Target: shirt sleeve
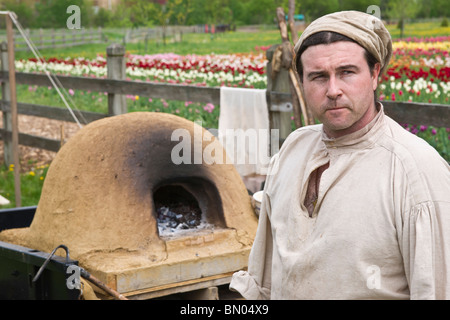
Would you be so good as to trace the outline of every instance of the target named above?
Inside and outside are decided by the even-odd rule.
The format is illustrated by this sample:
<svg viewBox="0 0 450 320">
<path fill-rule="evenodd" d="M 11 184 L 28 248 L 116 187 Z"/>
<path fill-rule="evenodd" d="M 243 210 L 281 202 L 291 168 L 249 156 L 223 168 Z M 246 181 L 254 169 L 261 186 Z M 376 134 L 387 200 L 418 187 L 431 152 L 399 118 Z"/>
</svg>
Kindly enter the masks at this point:
<svg viewBox="0 0 450 320">
<path fill-rule="evenodd" d="M 441 300 L 450 298 L 450 202 L 440 201 L 429 201 L 415 205 L 405 217 L 403 234 L 403 252 L 406 275 L 410 290 L 410 297 L 415 300 L 436 299 Z"/>
<path fill-rule="evenodd" d="M 270 201 L 266 194 L 264 193 L 259 216 L 259 221 L 257 230 L 253 245 L 249 256 L 248 271 L 237 271 L 233 276 L 229 287 L 231 290 L 239 292 L 246 300 L 257 300 L 270 299 L 271 276 L 272 256 L 272 236 L 269 217 L 270 213 Z"/>
</svg>

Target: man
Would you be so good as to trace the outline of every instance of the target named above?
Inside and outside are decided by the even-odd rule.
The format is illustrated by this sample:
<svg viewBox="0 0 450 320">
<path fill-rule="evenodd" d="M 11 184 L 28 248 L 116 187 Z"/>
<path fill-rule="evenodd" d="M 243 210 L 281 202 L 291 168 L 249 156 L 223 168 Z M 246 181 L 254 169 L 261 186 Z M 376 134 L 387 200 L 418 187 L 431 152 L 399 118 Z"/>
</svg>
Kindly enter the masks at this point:
<svg viewBox="0 0 450 320">
<path fill-rule="evenodd" d="M 267 175 L 257 233 L 249 259 L 248 271 L 240 271 L 234 274 L 230 287 L 249 299 L 450 299 L 450 169 L 446 161 L 424 141 L 408 132 L 384 114 L 382 105 L 376 101 L 375 93 L 379 74 L 386 69 L 392 54 L 391 37 L 380 21 L 365 13 L 348 11 L 327 15 L 315 21 L 305 30 L 295 48 L 295 64 L 299 74 L 306 103 L 321 124 L 300 128 L 290 135 L 272 162 L 273 173 Z"/>
</svg>

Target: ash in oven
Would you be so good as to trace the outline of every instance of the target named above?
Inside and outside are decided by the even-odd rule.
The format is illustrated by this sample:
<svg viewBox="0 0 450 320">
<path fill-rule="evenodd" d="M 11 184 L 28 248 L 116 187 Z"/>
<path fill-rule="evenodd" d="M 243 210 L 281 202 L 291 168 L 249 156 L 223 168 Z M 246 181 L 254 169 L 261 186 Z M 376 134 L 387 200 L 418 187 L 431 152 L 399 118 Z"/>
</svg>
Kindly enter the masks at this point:
<svg viewBox="0 0 450 320">
<path fill-rule="evenodd" d="M 188 231 L 192 229 L 199 229 L 205 227 L 206 223 L 202 219 L 202 212 L 195 198 L 183 188 L 179 186 L 166 186 L 159 189 L 154 196 L 155 206 L 157 215 L 158 229 L 160 235 L 172 235 L 177 234 L 183 231 Z"/>
<path fill-rule="evenodd" d="M 160 227 L 164 228 L 179 229 L 183 229 L 196 228 L 201 222 L 201 213 L 199 210 L 191 209 L 187 206 L 182 205 L 177 207 L 173 208 L 162 206 L 157 209 L 157 220 Z"/>
</svg>

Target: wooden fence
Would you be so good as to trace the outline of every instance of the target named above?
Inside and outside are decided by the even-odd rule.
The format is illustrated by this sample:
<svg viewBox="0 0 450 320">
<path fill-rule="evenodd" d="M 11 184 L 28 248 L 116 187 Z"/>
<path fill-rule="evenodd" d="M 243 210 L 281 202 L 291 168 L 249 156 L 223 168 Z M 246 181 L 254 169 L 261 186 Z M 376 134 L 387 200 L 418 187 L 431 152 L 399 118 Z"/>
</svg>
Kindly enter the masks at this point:
<svg viewBox="0 0 450 320">
<path fill-rule="evenodd" d="M 170 37 L 171 41 L 178 42 L 182 40 L 182 35 L 189 33 L 203 33 L 209 30 L 205 25 L 196 25 L 194 26 L 174 26 L 158 27 L 120 28 L 112 28 L 104 29 L 100 27 L 96 28 L 68 29 L 25 29 L 24 32 L 29 38 L 38 50 L 52 48 L 58 48 L 69 47 L 87 44 L 104 43 L 108 40 L 106 33 L 115 34 L 122 38 L 122 44 L 144 41 L 146 45 L 148 40 L 164 41 Z M 15 51 L 30 51 L 25 41 L 19 31 L 14 30 L 14 37 Z M 6 41 L 6 34 L 0 31 L 0 42 Z"/>
<path fill-rule="evenodd" d="M 106 37 L 103 33 L 102 28 L 96 28 L 86 29 L 34 29 L 33 30 L 27 29 L 24 31 L 27 36 L 38 49 L 59 48 L 69 47 L 87 44 L 102 43 L 106 41 Z M 26 42 L 18 31 L 14 31 L 14 37 L 15 51 L 28 51 L 30 50 Z M 0 35 L 0 40 L 7 37 L 4 35 Z"/>
<path fill-rule="evenodd" d="M 76 90 L 88 90 L 102 92 L 108 92 L 108 114 L 104 114 L 82 111 L 82 116 L 89 122 L 94 121 L 105 117 L 127 112 L 124 95 L 137 95 L 146 97 L 185 101 L 220 104 L 220 87 L 204 87 L 170 84 L 152 83 L 146 82 L 125 80 L 125 67 L 124 48 L 120 46 L 110 46 L 107 50 L 107 66 L 110 70 L 108 79 L 67 76 L 57 76 L 60 82 L 64 88 L 70 88 Z M 384 101 L 385 113 L 398 122 L 403 123 L 441 127 L 450 127 L 450 105 Z M 290 122 L 274 121 L 280 115 L 290 119 L 292 112 L 291 102 L 292 98 L 290 93 L 277 90 L 275 86 L 269 84 L 267 94 L 267 99 L 271 121 L 271 127 L 287 133 L 279 135 L 282 140 L 290 131 Z M 18 113 L 23 114 L 65 121 L 75 122 L 68 109 L 18 102 Z M 58 151 L 61 145 L 60 141 L 26 134 L 19 133 L 19 143 L 28 146 L 41 148 L 53 151 Z M 51 85 L 47 75 L 16 72 L 16 84 L 34 85 L 47 87 Z M 10 109 L 9 102 L 5 100 L 5 86 L 8 82 L 8 72 L 4 68 L 5 63 L 2 63 L 3 68 L 0 72 L 0 80 L 2 84 L 2 99 L 0 103 L 0 109 L 4 115 L 4 122 Z M 5 143 L 10 140 L 11 132 L 2 128 L 1 135 Z M 9 124 L 4 124 L 3 128 L 12 128 Z M 4 61 L 6 54 L 2 51 L 2 61 Z M 5 46 L 1 46 L 4 51 Z"/>
<path fill-rule="evenodd" d="M 162 40 L 165 38 L 172 38 L 174 42 L 178 42 L 182 40 L 182 35 L 189 33 L 205 33 L 205 25 L 196 25 L 194 26 L 176 26 L 156 27 L 150 28 L 142 27 L 138 28 L 128 29 L 124 31 L 123 42 L 124 44 L 132 42 L 140 41 L 157 40 Z"/>
</svg>

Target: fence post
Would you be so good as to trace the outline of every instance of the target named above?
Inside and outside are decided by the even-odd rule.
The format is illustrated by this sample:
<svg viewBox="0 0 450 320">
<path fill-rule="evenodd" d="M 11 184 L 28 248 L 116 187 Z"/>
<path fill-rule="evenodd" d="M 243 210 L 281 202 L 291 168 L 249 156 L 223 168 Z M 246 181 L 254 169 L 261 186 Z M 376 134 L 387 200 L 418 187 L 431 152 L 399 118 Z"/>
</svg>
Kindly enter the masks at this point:
<svg viewBox="0 0 450 320">
<path fill-rule="evenodd" d="M 12 132 L 12 117 L 10 111 L 3 111 L 3 128 L 5 132 L 4 136 L 2 138 L 4 145 L 4 161 L 6 166 L 13 164 L 13 150 L 11 136 L 5 133 L 7 132 Z M 7 73 L 9 72 L 8 55 L 7 43 L 3 41 L 0 45 L 0 50 L 1 54 L 0 58 L 1 62 L 1 71 Z M 2 98 L 3 101 L 10 101 L 10 91 L 9 80 L 6 80 L 1 84 Z"/>
<path fill-rule="evenodd" d="M 107 47 L 107 79 L 125 80 L 126 76 L 125 59 L 125 47 L 119 44 L 113 44 Z M 120 94 L 108 93 L 108 111 L 110 116 L 112 116 L 127 113 L 126 96 Z"/>
<path fill-rule="evenodd" d="M 274 45 L 266 51 L 266 55 L 268 62 L 266 71 L 267 77 L 267 91 L 270 92 L 290 93 L 290 85 L 289 74 L 288 70 L 282 67 L 279 70 L 276 74 L 274 78 L 272 78 L 273 60 L 275 51 L 276 51 L 279 45 Z M 292 112 L 269 111 L 270 117 L 270 125 L 271 129 L 278 129 L 279 131 L 280 146 L 291 132 L 292 131 L 291 124 L 291 120 Z M 270 111 L 271 106 L 268 106 Z"/>
<path fill-rule="evenodd" d="M 14 168 L 14 177 L 15 197 L 16 207 L 21 207 L 21 192 L 20 169 L 19 146 L 18 116 L 17 109 L 16 79 L 15 74 L 15 67 L 14 36 L 12 16 L 6 15 L 7 44 L 9 76 L 10 100 L 10 108 L 12 132 L 11 144 L 12 144 Z"/>
<path fill-rule="evenodd" d="M 55 31 L 56 33 L 55 29 L 51 28 L 53 29 L 51 29 L 52 31 L 51 35 L 52 43 L 51 47 L 54 48 L 56 47 L 55 38 Z"/>
<path fill-rule="evenodd" d="M 44 37 L 43 33 L 43 29 L 41 27 L 39 30 L 39 40 L 40 46 L 41 48 L 44 44 L 44 40 L 43 37 Z"/>
</svg>

